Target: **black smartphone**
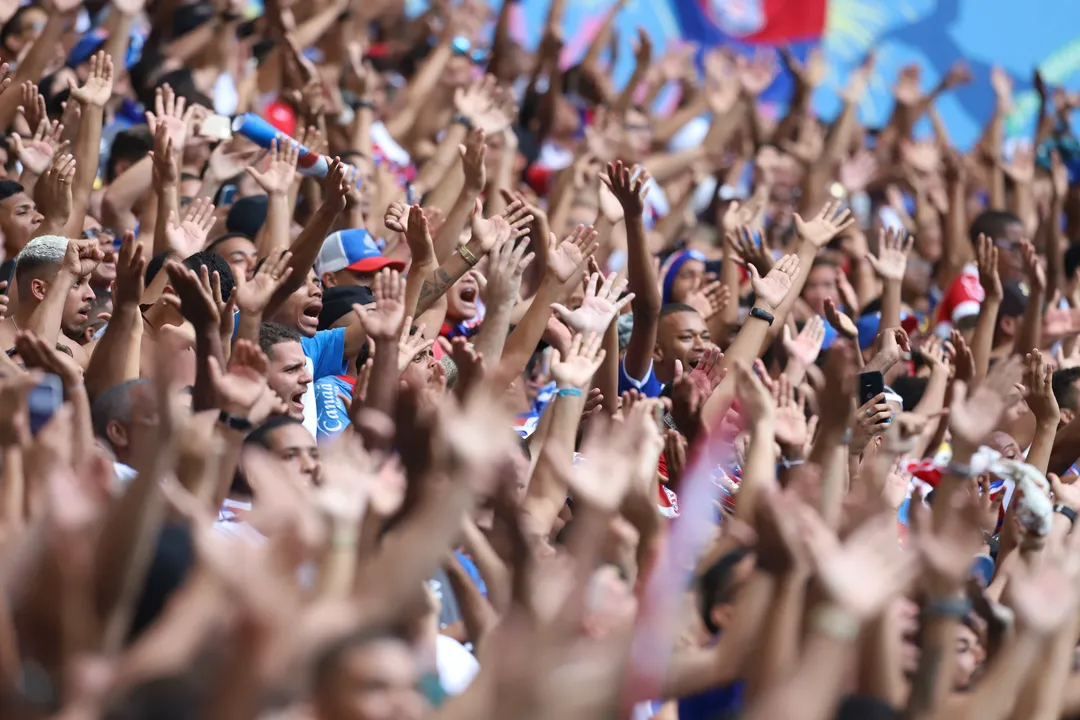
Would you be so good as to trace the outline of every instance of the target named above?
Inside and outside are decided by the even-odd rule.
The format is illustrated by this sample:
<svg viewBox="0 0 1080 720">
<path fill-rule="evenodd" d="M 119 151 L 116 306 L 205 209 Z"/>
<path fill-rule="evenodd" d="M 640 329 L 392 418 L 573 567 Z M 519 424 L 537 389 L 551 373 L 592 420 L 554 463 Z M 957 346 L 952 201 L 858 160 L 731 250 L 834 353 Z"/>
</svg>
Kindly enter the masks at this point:
<svg viewBox="0 0 1080 720">
<path fill-rule="evenodd" d="M 860 373 L 859 378 L 859 405 L 864 405 L 873 398 L 885 392 L 883 373 L 877 371 Z"/>
<path fill-rule="evenodd" d="M 36 435 L 38 431 L 46 425 L 63 403 L 63 387 L 59 376 L 52 374 L 46 374 L 38 385 L 31 389 L 27 399 L 29 414 L 31 435 Z"/>
</svg>

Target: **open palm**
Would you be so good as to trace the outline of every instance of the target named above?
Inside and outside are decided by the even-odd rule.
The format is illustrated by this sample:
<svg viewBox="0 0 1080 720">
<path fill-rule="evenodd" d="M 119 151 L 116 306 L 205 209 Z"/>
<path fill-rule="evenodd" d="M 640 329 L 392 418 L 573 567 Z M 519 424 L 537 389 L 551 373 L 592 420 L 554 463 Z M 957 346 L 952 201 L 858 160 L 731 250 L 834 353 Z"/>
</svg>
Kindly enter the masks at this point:
<svg viewBox="0 0 1080 720">
<path fill-rule="evenodd" d="M 796 255 L 788 255 L 783 257 L 771 271 L 762 279 L 754 265 L 748 266 L 751 277 L 751 283 L 758 303 L 764 304 L 775 310 L 783 303 L 791 289 L 795 275 L 798 271 L 799 262 Z"/>
<path fill-rule="evenodd" d="M 845 230 L 854 223 L 854 219 L 849 210 L 843 208 L 839 202 L 828 203 L 812 218 L 808 221 L 802 219 L 797 213 L 794 218 L 798 235 L 804 240 L 819 248 L 828 243 L 831 239 Z"/>
</svg>

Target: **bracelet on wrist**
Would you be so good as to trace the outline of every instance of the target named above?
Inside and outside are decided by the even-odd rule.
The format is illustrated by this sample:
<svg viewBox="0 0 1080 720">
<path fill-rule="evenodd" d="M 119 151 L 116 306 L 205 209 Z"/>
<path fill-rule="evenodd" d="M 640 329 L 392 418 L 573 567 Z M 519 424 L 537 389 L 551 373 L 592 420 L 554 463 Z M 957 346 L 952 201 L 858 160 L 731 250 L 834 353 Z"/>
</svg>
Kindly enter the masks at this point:
<svg viewBox="0 0 1080 720">
<path fill-rule="evenodd" d="M 851 613 L 833 605 L 820 605 L 813 610 L 809 619 L 812 628 L 836 640 L 844 642 L 851 642 L 857 639 L 861 628 L 861 621 Z"/>
<path fill-rule="evenodd" d="M 455 114 L 451 120 L 451 124 L 461 124 L 467 131 L 471 132 L 474 126 L 470 118 L 463 114 Z"/>
<path fill-rule="evenodd" d="M 1074 509 L 1062 504 L 1055 504 L 1052 508 L 1053 513 L 1061 514 L 1070 521 L 1070 530 L 1075 527 L 1077 519 L 1077 513 Z"/>
<path fill-rule="evenodd" d="M 961 619 L 967 615 L 972 609 L 972 600 L 964 594 L 949 597 L 931 598 L 926 601 L 922 609 L 925 614 L 931 617 Z"/>
<path fill-rule="evenodd" d="M 253 423 L 246 418 L 230 414 L 226 410 L 222 409 L 219 414 L 217 421 L 229 429 L 246 433 L 254 429 Z"/>
<path fill-rule="evenodd" d="M 559 387 L 556 391 L 556 397 L 580 397 L 582 394 L 582 389 L 575 387 Z"/>
<path fill-rule="evenodd" d="M 457 252 L 465 261 L 470 267 L 474 267 L 478 264 L 479 260 L 467 247 L 466 245 L 460 245 Z"/>
</svg>

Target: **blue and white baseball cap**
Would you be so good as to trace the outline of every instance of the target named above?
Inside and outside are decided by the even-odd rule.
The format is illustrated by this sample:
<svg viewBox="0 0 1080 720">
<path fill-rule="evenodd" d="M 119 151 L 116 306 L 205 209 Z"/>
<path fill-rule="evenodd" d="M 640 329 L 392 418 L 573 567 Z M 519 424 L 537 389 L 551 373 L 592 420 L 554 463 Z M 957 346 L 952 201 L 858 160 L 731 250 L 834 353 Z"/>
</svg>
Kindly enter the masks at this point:
<svg viewBox="0 0 1080 720">
<path fill-rule="evenodd" d="M 335 272 L 346 269 L 362 273 L 374 273 L 384 268 L 403 271 L 405 267 L 404 261 L 383 257 L 373 237 L 365 229 L 348 229 L 332 233 L 326 238 L 314 264 L 315 271 L 320 276 L 327 272 Z"/>
</svg>

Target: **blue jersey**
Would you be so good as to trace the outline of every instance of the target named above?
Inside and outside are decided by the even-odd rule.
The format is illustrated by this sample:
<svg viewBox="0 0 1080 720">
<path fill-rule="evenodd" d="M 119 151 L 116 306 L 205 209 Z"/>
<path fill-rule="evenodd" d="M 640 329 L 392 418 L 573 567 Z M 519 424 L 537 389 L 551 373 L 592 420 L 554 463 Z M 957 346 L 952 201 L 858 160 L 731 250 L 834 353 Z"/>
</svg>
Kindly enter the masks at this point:
<svg viewBox="0 0 1080 720">
<path fill-rule="evenodd" d="M 317 415 L 317 428 L 316 439 L 320 442 L 336 437 L 350 425 L 348 406 L 342 397 L 351 399 L 354 387 L 355 381 L 345 376 L 335 375 L 330 375 L 317 380 L 314 384 L 315 400 Z"/>
<path fill-rule="evenodd" d="M 643 379 L 639 380 L 629 376 L 625 368 L 625 359 L 619 363 L 618 372 L 618 390 L 620 394 L 635 389 L 647 397 L 654 398 L 660 396 L 664 386 L 656 377 L 654 371 L 654 365 L 651 361 Z"/>
</svg>

